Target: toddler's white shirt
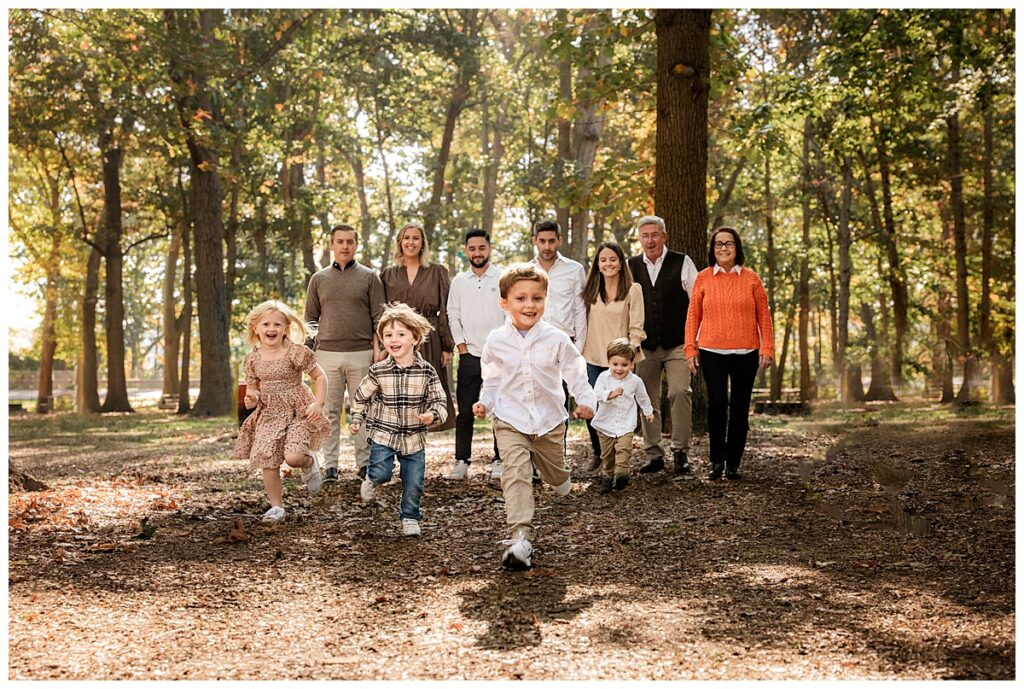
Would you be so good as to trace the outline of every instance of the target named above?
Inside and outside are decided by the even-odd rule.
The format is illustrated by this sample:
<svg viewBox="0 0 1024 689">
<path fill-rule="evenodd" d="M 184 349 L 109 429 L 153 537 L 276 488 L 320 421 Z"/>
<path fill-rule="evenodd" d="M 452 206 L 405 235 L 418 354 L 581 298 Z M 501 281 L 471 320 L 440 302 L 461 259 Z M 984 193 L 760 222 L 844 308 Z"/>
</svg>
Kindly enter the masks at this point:
<svg viewBox="0 0 1024 689">
<path fill-rule="evenodd" d="M 610 369 L 600 373 L 593 388 L 598 400 L 598 408 L 591 422 L 592 427 L 610 437 L 620 437 L 634 430 L 637 423 L 636 415 L 638 405 L 645 416 L 653 413 L 653 408 L 642 379 L 631 371 L 623 380 L 612 377 Z M 619 387 L 623 387 L 623 394 L 609 401 L 608 395 Z"/>
</svg>

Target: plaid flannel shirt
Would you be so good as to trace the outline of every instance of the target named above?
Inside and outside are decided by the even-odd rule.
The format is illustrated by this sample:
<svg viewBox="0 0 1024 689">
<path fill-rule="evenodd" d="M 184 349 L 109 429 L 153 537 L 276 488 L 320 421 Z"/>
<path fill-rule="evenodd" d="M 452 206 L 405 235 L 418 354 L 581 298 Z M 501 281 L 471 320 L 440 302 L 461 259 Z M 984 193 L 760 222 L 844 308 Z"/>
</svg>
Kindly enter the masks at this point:
<svg viewBox="0 0 1024 689">
<path fill-rule="evenodd" d="M 399 366 L 391 356 L 371 366 L 355 392 L 352 407 L 352 423 L 366 424 L 368 439 L 404 454 L 412 454 L 424 448 L 426 427 L 417 416 L 428 411 L 434 414 L 434 425 L 439 425 L 447 419 L 447 400 L 439 377 L 434 368 L 417 353 L 414 362 L 408 367 Z"/>
</svg>

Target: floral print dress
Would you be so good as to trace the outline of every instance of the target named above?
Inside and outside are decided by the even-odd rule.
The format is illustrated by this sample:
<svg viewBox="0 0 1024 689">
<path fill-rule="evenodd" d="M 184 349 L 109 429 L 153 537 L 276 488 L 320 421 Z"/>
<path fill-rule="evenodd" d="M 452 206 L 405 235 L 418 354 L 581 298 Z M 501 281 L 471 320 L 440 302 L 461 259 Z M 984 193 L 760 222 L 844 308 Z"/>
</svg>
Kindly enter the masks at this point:
<svg viewBox="0 0 1024 689">
<path fill-rule="evenodd" d="M 310 421 L 305 415 L 307 407 L 316 400 L 309 387 L 303 383 L 302 375 L 313 370 L 317 364 L 315 353 L 304 345 L 289 343 L 287 352 L 280 359 L 263 361 L 256 347 L 244 358 L 243 367 L 247 385 L 259 383 L 260 395 L 256 409 L 242 425 L 235 446 L 234 456 L 239 459 L 248 458 L 250 470 L 279 468 L 284 461 L 285 454 L 309 454 L 320 450 L 329 433 L 329 424 L 323 413 Z"/>
</svg>

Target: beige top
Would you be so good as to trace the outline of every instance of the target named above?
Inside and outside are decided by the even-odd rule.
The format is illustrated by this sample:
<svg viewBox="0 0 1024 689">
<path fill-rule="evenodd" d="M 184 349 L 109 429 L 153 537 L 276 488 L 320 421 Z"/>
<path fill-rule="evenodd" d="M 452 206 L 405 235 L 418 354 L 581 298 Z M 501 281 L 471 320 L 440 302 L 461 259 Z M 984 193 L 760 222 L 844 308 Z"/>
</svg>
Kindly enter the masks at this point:
<svg viewBox="0 0 1024 689">
<path fill-rule="evenodd" d="M 645 358 L 638 345 L 647 338 L 643 328 L 645 314 L 642 289 L 638 283 L 632 283 L 625 300 L 604 303 L 599 297 L 590 307 L 585 345 L 582 352 L 586 361 L 591 364 L 604 367 L 608 367 L 607 354 L 607 346 L 611 340 L 626 336 L 638 350 L 634 361 L 639 362 Z"/>
</svg>

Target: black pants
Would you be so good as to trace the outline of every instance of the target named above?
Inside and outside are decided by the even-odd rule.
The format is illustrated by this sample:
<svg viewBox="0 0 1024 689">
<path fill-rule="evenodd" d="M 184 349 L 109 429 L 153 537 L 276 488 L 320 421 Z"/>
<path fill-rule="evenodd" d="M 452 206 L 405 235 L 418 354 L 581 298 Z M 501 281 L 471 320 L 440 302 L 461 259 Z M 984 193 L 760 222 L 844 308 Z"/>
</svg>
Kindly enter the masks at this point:
<svg viewBox="0 0 1024 689">
<path fill-rule="evenodd" d="M 745 447 L 749 427 L 748 418 L 753 386 L 759 363 L 759 355 L 757 351 L 744 354 L 721 354 L 699 350 L 700 365 L 707 388 L 708 400 L 708 426 L 711 463 L 720 465 L 725 464 L 728 469 L 738 470 Z"/>
<path fill-rule="evenodd" d="M 474 417 L 472 407 L 479 399 L 482 382 L 480 357 L 467 353 L 459 355 L 458 364 L 458 375 L 456 389 L 456 396 L 458 407 L 455 424 L 455 457 L 457 461 L 471 462 Z M 494 441 L 494 459 L 500 461 L 496 441 Z"/>
</svg>

